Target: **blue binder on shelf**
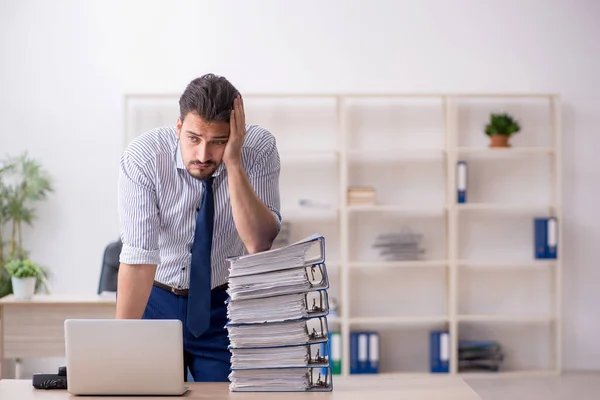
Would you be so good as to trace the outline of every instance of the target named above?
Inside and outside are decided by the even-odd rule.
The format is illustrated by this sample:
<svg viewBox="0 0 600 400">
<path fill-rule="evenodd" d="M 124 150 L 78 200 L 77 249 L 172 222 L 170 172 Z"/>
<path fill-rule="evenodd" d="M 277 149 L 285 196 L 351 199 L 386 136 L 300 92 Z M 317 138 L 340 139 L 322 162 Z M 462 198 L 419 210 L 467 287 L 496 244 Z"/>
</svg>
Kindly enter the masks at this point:
<svg viewBox="0 0 600 400">
<path fill-rule="evenodd" d="M 467 174 L 467 165 L 466 161 L 458 161 L 457 164 L 456 174 L 457 194 L 457 203 L 466 203 L 467 199 L 467 181 L 468 183 Z"/>
<path fill-rule="evenodd" d="M 350 374 L 375 374 L 379 372 L 379 358 L 380 354 L 379 349 L 379 333 L 372 331 L 354 331 L 350 333 Z"/>
<path fill-rule="evenodd" d="M 534 257 L 537 259 L 557 259 L 558 228 L 557 226 L 558 222 L 556 217 L 542 217 L 534 219 Z"/>
<path fill-rule="evenodd" d="M 440 331 L 434 331 L 430 332 L 430 371 L 433 373 L 449 373 L 450 353 L 450 343 L 449 332 L 445 329 Z"/>
</svg>

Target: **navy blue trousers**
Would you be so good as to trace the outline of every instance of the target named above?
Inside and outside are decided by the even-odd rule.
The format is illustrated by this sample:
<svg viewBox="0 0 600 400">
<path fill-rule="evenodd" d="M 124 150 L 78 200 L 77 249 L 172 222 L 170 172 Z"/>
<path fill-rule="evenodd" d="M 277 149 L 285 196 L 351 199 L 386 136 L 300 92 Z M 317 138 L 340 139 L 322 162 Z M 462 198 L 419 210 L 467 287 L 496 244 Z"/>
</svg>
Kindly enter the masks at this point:
<svg viewBox="0 0 600 400">
<path fill-rule="evenodd" d="M 182 321 L 183 327 L 184 361 L 184 375 L 188 382 L 188 369 L 195 382 L 227 382 L 231 367 L 230 360 L 231 354 L 228 349 L 229 341 L 225 326 L 227 322 L 227 308 L 225 302 L 228 296 L 225 290 L 212 291 L 211 296 L 211 309 L 210 326 L 198 339 L 187 329 L 186 321 L 188 298 L 176 295 L 167 290 L 154 286 L 153 287 L 142 319 L 177 319 Z"/>
</svg>

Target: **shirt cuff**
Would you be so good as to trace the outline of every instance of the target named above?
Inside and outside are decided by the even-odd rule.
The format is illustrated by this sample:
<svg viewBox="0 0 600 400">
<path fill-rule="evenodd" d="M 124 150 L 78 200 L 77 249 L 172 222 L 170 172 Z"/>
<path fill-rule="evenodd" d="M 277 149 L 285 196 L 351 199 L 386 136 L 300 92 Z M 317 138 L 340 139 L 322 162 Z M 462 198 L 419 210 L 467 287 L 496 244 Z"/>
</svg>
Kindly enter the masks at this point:
<svg viewBox="0 0 600 400">
<path fill-rule="evenodd" d="M 145 264 L 158 265 L 160 262 L 160 254 L 159 250 L 146 250 L 141 248 L 133 247 L 124 243 L 120 255 L 120 262 L 122 263 L 135 265 L 136 264 Z"/>
</svg>

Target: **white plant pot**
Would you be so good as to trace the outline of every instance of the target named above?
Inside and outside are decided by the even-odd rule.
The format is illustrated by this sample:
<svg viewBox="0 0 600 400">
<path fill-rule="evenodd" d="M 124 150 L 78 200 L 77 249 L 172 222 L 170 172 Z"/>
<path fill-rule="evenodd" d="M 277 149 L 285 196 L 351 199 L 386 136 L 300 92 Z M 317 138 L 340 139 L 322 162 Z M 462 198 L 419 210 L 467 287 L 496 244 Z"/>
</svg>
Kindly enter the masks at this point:
<svg viewBox="0 0 600 400">
<path fill-rule="evenodd" d="M 23 300 L 28 300 L 32 298 L 35 292 L 36 278 L 20 278 L 12 277 L 11 280 L 12 282 L 13 294 L 16 299 Z"/>
</svg>

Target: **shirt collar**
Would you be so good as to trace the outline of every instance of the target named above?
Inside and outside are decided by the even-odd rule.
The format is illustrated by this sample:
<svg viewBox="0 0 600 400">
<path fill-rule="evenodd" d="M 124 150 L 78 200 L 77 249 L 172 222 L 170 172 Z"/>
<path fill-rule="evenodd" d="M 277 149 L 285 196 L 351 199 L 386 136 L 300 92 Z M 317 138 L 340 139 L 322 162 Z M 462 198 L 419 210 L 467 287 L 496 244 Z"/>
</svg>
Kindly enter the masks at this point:
<svg viewBox="0 0 600 400">
<path fill-rule="evenodd" d="M 177 143 L 176 152 L 176 167 L 179 169 L 186 170 L 183 159 L 181 153 L 180 142 L 178 139 Z M 219 176 L 222 172 L 224 168 L 224 163 L 221 163 L 217 168 L 213 174 L 213 178 Z"/>
</svg>

